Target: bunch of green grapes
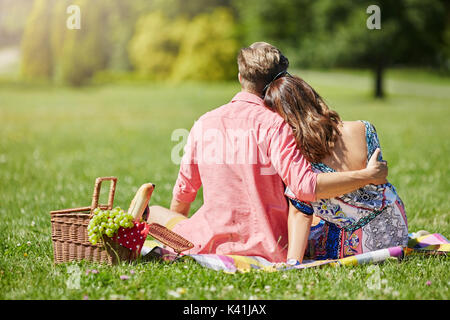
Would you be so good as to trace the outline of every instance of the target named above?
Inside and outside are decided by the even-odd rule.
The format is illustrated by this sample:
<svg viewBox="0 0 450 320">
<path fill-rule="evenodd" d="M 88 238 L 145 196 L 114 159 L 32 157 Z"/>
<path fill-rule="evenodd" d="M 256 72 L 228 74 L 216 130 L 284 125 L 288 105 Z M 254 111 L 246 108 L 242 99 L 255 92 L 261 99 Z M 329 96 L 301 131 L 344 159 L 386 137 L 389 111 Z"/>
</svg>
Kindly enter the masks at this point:
<svg viewBox="0 0 450 320">
<path fill-rule="evenodd" d="M 129 228 L 134 227 L 133 219 L 132 215 L 118 207 L 111 210 L 101 210 L 100 208 L 96 208 L 93 212 L 93 216 L 91 219 L 87 228 L 88 232 L 89 241 L 95 245 L 101 239 L 103 235 L 107 235 L 108 237 L 112 237 L 116 233 L 120 227 Z"/>
</svg>

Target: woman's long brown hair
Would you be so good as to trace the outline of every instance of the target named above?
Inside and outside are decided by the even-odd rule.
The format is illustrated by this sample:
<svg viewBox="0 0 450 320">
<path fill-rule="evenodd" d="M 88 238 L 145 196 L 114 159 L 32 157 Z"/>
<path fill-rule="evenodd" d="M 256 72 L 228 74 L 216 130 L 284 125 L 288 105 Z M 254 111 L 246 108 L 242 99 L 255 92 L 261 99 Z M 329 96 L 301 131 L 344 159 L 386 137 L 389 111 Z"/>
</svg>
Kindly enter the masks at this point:
<svg viewBox="0 0 450 320">
<path fill-rule="evenodd" d="M 295 136 L 298 147 L 307 160 L 312 163 L 319 163 L 330 154 L 340 134 L 339 127 L 341 120 L 337 112 L 330 110 L 324 101 L 312 87 L 299 77 L 287 75 L 276 80 L 271 83 L 265 95 L 264 100 L 266 106 L 270 109 L 278 113 L 291 127 Z"/>
</svg>

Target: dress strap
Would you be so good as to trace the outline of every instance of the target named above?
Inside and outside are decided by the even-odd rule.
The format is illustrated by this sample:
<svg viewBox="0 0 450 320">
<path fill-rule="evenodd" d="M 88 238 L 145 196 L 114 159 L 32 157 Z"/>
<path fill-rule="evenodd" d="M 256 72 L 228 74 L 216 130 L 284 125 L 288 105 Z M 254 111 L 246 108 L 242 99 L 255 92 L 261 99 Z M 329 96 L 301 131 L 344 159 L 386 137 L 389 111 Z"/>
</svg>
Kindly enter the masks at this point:
<svg viewBox="0 0 450 320">
<path fill-rule="evenodd" d="M 371 123 L 365 120 L 359 120 L 364 123 L 365 127 L 365 131 L 367 150 L 367 162 L 378 147 L 381 150 L 379 139 L 375 127 Z M 382 155 L 380 152 L 380 155 L 378 159 L 380 162 L 382 159 Z"/>
<path fill-rule="evenodd" d="M 314 209 L 310 203 L 288 197 L 289 200 L 294 207 L 298 210 L 307 215 L 313 215 L 314 213 Z"/>
</svg>

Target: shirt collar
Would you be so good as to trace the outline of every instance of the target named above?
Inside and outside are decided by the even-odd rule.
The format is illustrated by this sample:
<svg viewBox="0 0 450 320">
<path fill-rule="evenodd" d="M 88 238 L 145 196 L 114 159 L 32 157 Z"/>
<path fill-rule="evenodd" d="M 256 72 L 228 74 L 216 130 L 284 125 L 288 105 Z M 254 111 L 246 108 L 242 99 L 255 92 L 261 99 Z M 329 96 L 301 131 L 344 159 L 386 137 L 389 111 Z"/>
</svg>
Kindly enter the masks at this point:
<svg viewBox="0 0 450 320">
<path fill-rule="evenodd" d="M 231 101 L 232 102 L 239 101 L 243 101 L 252 103 L 260 105 L 264 105 L 264 100 L 258 96 L 254 94 L 249 92 L 241 91 L 236 94 Z"/>
</svg>

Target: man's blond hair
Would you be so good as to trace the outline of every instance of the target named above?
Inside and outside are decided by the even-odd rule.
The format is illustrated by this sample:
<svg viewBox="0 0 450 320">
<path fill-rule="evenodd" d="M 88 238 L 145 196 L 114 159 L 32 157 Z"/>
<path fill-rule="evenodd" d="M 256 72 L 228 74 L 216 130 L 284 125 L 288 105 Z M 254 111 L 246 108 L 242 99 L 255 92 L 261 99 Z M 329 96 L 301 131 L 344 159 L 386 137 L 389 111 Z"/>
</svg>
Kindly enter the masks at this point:
<svg viewBox="0 0 450 320">
<path fill-rule="evenodd" d="M 254 90 L 261 91 L 263 87 L 273 80 L 280 72 L 286 71 L 289 65 L 289 61 L 281 52 L 277 47 L 265 42 L 256 42 L 246 48 L 242 48 L 237 57 L 239 72 L 244 81 L 244 86 Z"/>
</svg>

